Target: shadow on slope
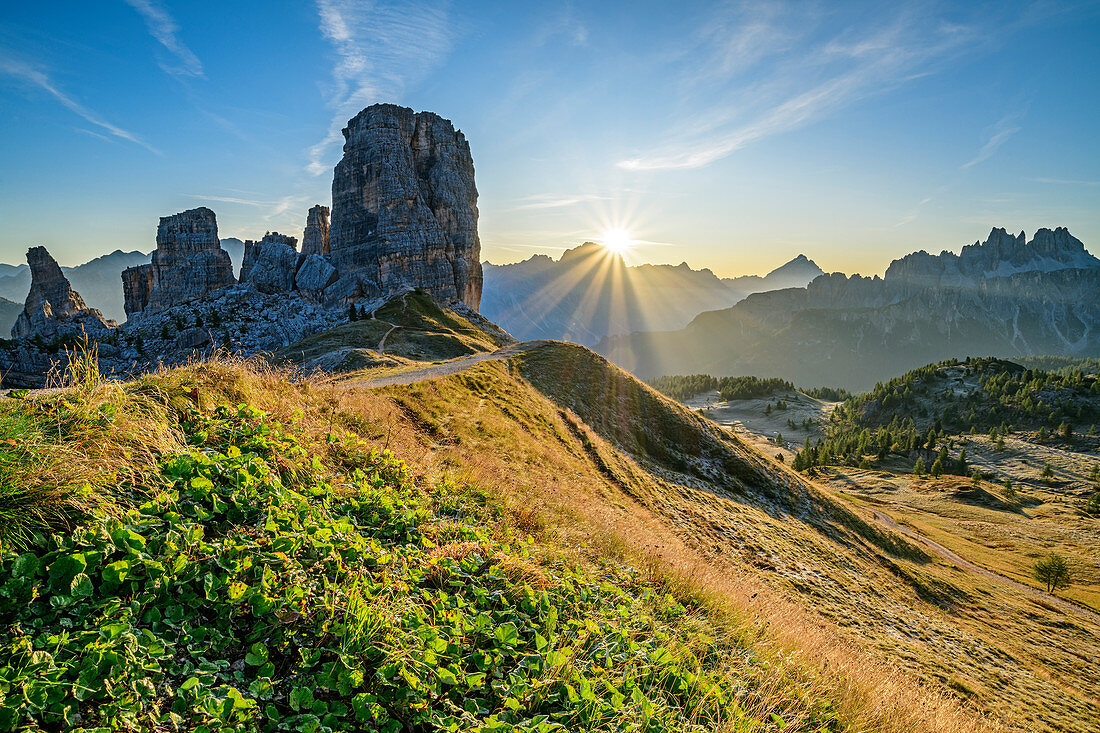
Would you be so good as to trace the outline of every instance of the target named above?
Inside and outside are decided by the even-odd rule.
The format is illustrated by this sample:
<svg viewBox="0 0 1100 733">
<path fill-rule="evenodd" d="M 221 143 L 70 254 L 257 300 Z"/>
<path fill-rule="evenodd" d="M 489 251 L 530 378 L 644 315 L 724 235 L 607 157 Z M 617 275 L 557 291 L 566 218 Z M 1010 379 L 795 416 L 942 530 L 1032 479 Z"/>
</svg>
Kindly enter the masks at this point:
<svg viewBox="0 0 1100 733">
<path fill-rule="evenodd" d="M 615 446 L 648 465 L 724 491 L 725 496 L 759 505 L 773 515 L 788 514 L 808 523 L 848 546 L 860 546 L 862 539 L 889 554 L 923 562 L 930 558 L 924 551 L 894 534 L 882 531 L 757 452 L 729 432 L 651 388 L 584 347 L 563 343 L 553 343 L 533 350 L 516 359 L 520 373 L 551 400 L 573 413 Z"/>
</svg>

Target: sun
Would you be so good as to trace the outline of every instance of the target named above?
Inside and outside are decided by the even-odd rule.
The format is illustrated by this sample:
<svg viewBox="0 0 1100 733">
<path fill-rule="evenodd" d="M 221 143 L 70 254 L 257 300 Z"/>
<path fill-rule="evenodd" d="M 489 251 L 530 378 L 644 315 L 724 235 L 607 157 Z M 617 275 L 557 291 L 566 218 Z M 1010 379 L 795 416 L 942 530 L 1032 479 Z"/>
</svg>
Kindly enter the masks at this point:
<svg viewBox="0 0 1100 733">
<path fill-rule="evenodd" d="M 612 252 L 620 255 L 624 254 L 632 248 L 634 241 L 627 230 L 619 228 L 612 228 L 604 231 L 600 239 L 601 244 L 606 248 Z"/>
</svg>

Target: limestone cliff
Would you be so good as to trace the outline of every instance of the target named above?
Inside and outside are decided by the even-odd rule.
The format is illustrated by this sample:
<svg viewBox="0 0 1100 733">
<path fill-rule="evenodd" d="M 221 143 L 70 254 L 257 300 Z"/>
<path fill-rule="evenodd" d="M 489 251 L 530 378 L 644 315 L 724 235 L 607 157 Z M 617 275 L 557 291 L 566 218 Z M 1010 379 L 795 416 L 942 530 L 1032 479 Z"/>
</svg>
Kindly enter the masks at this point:
<svg viewBox="0 0 1100 733">
<path fill-rule="evenodd" d="M 136 314 L 161 310 L 207 297 L 212 293 L 235 283 L 230 257 L 220 246 L 215 213 L 205 206 L 160 218 L 156 240 L 158 248 L 153 253 L 151 263 L 124 271 L 125 309 L 129 318 Z"/>
<path fill-rule="evenodd" d="M 332 262 L 340 273 L 339 297 L 345 300 L 355 284 L 363 294 L 382 293 L 418 286 L 443 303 L 459 301 L 476 310 L 481 300 L 482 274 L 473 163 L 468 143 L 462 133 L 454 130 L 451 122 L 429 112 L 415 113 L 410 109 L 382 103 L 364 109 L 344 128 L 344 156 L 334 169 L 333 204 L 329 238 Z M 347 280 L 351 275 L 359 279 L 354 285 Z"/>
<path fill-rule="evenodd" d="M 993 228 L 986 241 L 963 247 L 959 255 L 944 250 L 937 257 L 922 250 L 892 262 L 885 274 L 885 280 L 892 282 L 907 282 L 914 285 L 959 287 L 975 286 L 985 279 L 993 277 L 1005 277 L 1022 272 L 1052 272 L 1065 269 L 1088 269 L 1100 267 L 1100 260 L 1086 251 L 1082 242 L 1062 226 L 1055 229 L 1040 228 L 1029 243 L 1023 231 L 1015 237 L 1002 228 Z"/>
<path fill-rule="evenodd" d="M 44 247 L 31 247 L 26 254 L 31 276 L 31 284 L 23 311 L 17 318 L 11 332 L 12 338 L 28 338 L 37 335 L 48 337 L 60 334 L 77 335 L 83 332 L 93 335 L 114 326 L 114 321 L 107 321 L 99 310 L 87 307 L 79 294 L 73 290 L 58 264 Z"/>
</svg>

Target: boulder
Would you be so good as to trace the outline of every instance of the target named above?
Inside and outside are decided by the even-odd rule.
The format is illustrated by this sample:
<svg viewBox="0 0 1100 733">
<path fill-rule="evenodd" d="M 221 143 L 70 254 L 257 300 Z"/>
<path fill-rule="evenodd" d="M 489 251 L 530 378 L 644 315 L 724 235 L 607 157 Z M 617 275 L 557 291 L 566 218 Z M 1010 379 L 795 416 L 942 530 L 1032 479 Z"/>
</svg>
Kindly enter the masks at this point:
<svg viewBox="0 0 1100 733">
<path fill-rule="evenodd" d="M 338 280 L 338 274 L 335 267 L 318 254 L 310 254 L 301 257 L 301 262 L 295 277 L 294 285 L 297 290 L 316 299 L 322 297 L 324 289 Z"/>
<path fill-rule="evenodd" d="M 181 349 L 196 349 L 207 345 L 212 342 L 211 336 L 208 330 L 202 327 L 194 327 L 181 331 L 176 338 L 176 346 Z"/>
<path fill-rule="evenodd" d="M 342 307 L 363 297 L 373 297 L 381 292 L 373 281 L 363 280 L 355 273 L 350 273 L 341 276 L 324 289 L 322 299 L 325 307 L 330 308 Z"/>
</svg>

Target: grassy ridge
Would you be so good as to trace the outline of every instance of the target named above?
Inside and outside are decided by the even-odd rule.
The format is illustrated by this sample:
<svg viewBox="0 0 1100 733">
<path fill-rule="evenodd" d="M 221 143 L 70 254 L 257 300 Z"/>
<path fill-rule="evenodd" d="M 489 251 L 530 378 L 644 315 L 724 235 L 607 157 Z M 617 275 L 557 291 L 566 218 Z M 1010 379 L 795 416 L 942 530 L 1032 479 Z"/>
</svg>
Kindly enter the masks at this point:
<svg viewBox="0 0 1100 733">
<path fill-rule="evenodd" d="M 555 342 L 532 351 L 517 360 L 521 374 L 555 402 L 577 414 L 583 422 L 622 451 L 677 474 L 683 474 L 755 504 L 777 505 L 833 539 L 848 544 L 870 543 L 878 550 L 923 563 L 930 559 L 923 550 L 901 538 L 869 524 L 842 505 L 822 495 L 808 485 L 789 477 L 731 434 L 693 412 L 647 388 L 624 371 L 580 346 Z"/>
<path fill-rule="evenodd" d="M 702 612 L 677 600 L 631 569 L 570 559 L 551 541 L 537 542 L 476 484 L 417 480 L 393 453 L 373 447 L 345 429 L 313 420 L 326 406 L 278 377 L 230 366 L 202 365 L 120 386 L 89 382 L 59 395 L 2 403 L 8 440 L 34 436 L 37 453 L 3 463 L 5 485 L 22 484 L 24 509 L 46 490 L 55 509 L 8 533 L 0 563 L 0 623 L 6 631 L 0 653 L 0 729 L 377 730 L 835 730 L 841 722 L 825 698 L 808 697 Z M 151 422 L 162 421 L 161 440 L 142 455 L 120 484 L 116 470 L 97 475 L 88 449 L 97 441 L 117 450 Z M 71 457 L 81 484 L 64 489 L 57 472 L 32 476 L 22 471 L 32 458 L 49 455 Z M 294 394 L 311 408 L 277 418 L 256 404 L 234 403 L 274 392 Z M 41 415 L 56 419 L 61 431 L 34 433 Z"/>
<path fill-rule="evenodd" d="M 418 290 L 395 297 L 365 317 L 313 335 L 277 351 L 273 356 L 276 361 L 307 365 L 318 359 L 344 353 L 342 361 L 325 363 L 326 370 L 346 371 L 383 364 L 401 363 L 403 359 L 426 360 L 443 360 L 497 349 L 510 339 L 503 331 L 487 323 L 473 321 L 449 309 L 442 308 L 429 296 Z M 384 336 L 386 358 L 381 357 L 377 350 Z"/>
</svg>

